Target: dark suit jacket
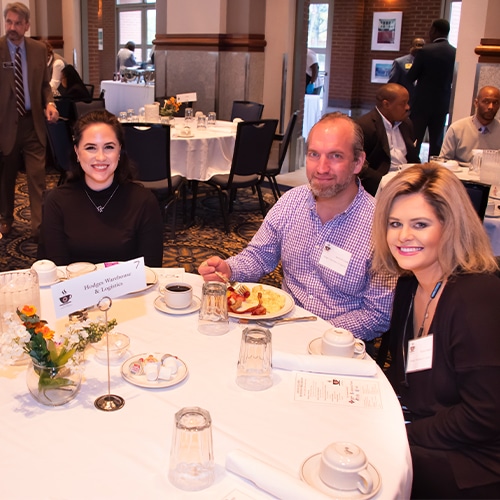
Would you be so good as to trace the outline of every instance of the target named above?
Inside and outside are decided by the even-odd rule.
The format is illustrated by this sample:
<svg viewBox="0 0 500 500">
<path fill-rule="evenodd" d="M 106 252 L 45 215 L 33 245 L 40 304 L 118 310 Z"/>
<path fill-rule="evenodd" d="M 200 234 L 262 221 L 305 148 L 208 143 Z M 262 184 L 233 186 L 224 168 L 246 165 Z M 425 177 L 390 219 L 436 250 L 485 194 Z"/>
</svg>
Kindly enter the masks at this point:
<svg viewBox="0 0 500 500">
<path fill-rule="evenodd" d="M 389 145 L 386 132 L 382 118 L 375 107 L 369 112 L 361 117 L 356 121 L 362 128 L 364 136 L 364 150 L 367 156 L 366 160 L 368 165 L 366 165 L 360 175 L 361 180 L 363 185 L 368 192 L 374 196 L 377 190 L 381 178 L 390 170 L 391 160 Z M 414 145 L 414 136 L 412 123 L 408 118 L 401 123 L 399 128 L 406 146 L 407 151 L 406 158 L 408 163 L 421 163 L 416 149 Z"/>
<path fill-rule="evenodd" d="M 40 42 L 25 36 L 25 42 L 28 71 L 28 82 L 31 104 L 32 115 L 35 129 L 38 140 L 45 146 L 46 142 L 45 115 L 44 110 L 48 102 L 53 102 L 53 98 L 48 75 L 46 46 Z M 0 151 L 8 155 L 12 150 L 16 139 L 18 115 L 16 105 L 14 70 L 6 38 L 4 35 L 0 40 Z"/>
<path fill-rule="evenodd" d="M 414 111 L 421 109 L 431 110 L 436 113 L 447 114 L 449 107 L 454 70 L 456 49 L 443 39 L 432 43 L 425 44 L 423 48 L 416 53 L 413 65 L 407 74 L 408 80 L 412 82 L 417 81 L 415 91 L 413 106 Z"/>
<path fill-rule="evenodd" d="M 397 58 L 393 62 L 389 78 L 388 83 L 395 83 L 399 84 L 403 86 L 408 90 L 410 97 L 410 103 L 412 100 L 414 91 L 414 87 L 413 82 L 409 81 L 407 76 L 408 72 L 412 65 L 414 60 L 414 56 L 408 53 L 407 55 Z"/>
</svg>

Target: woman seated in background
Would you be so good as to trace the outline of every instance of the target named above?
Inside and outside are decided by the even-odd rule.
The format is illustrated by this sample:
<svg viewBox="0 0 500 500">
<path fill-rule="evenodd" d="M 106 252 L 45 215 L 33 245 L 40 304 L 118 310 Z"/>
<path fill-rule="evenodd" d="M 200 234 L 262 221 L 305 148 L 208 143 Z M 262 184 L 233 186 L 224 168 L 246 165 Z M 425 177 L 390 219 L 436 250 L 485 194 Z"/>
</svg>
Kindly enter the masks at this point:
<svg viewBox="0 0 500 500">
<path fill-rule="evenodd" d="M 61 71 L 61 83 L 58 89 L 62 98 L 73 100 L 85 100 L 90 101 L 91 97 L 84 83 L 75 68 L 71 65 L 66 65 Z"/>
<path fill-rule="evenodd" d="M 94 263 L 130 260 L 143 255 L 147 266 L 161 267 L 163 248 L 163 223 L 160 207 L 154 195 L 147 189 L 133 181 L 131 166 L 125 149 L 123 129 L 115 116 L 104 110 L 89 112 L 77 121 L 74 128 L 74 148 L 76 155 L 67 183 L 48 192 L 44 202 L 40 244 L 38 250 L 39 258 L 48 258 L 60 266 L 79 261 L 88 261 Z"/>
<path fill-rule="evenodd" d="M 500 303 L 500 279 L 494 274 L 498 269 L 488 238 L 460 180 L 447 169 L 431 163 L 408 168 L 400 173 L 385 186 L 378 199 L 374 218 L 373 235 L 375 248 L 374 267 L 400 275 L 395 293 L 390 330 L 390 350 L 393 359 L 387 375 L 408 415 L 407 433 L 412 456 L 414 476 L 412 498 L 500 498 Z"/>
</svg>

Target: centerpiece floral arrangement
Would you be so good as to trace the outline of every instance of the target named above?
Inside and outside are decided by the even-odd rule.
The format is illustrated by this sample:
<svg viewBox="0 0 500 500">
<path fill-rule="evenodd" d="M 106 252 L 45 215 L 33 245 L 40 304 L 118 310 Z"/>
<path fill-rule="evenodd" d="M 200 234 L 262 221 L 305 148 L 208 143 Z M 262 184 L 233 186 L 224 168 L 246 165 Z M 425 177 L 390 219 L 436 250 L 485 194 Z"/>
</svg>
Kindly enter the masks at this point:
<svg viewBox="0 0 500 500">
<path fill-rule="evenodd" d="M 170 97 L 169 99 L 165 99 L 164 102 L 163 106 L 159 108 L 160 116 L 172 116 L 179 111 L 180 107 L 180 102 L 179 104 L 175 98 L 176 97 Z"/>
</svg>

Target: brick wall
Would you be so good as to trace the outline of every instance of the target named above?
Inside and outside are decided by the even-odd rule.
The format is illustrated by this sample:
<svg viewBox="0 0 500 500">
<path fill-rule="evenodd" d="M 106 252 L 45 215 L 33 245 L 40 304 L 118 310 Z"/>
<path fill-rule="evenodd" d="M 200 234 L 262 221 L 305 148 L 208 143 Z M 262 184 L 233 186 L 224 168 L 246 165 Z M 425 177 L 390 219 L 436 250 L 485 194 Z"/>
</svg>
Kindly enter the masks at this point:
<svg viewBox="0 0 500 500">
<path fill-rule="evenodd" d="M 376 92 L 381 84 L 371 83 L 371 59 L 394 59 L 408 53 L 409 47 L 413 38 L 420 37 L 427 39 L 429 28 L 433 20 L 441 17 L 441 0 L 394 0 L 390 2 L 386 0 L 334 0 L 334 7 L 331 66 L 330 72 L 329 106 L 335 108 L 369 108 L 374 105 Z M 400 52 L 384 51 L 371 51 L 371 40 L 373 12 L 403 11 Z"/>
</svg>

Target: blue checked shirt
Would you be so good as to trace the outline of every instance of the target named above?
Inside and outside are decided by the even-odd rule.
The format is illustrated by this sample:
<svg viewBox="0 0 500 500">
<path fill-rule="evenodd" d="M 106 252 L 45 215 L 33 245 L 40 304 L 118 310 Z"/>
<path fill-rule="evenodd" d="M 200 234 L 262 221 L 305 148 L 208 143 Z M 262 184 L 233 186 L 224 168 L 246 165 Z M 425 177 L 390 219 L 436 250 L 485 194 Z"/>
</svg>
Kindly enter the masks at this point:
<svg viewBox="0 0 500 500">
<path fill-rule="evenodd" d="M 232 279 L 252 282 L 275 269 L 281 259 L 283 271 L 283 289 L 292 295 L 296 304 L 339 327 L 350 330 L 356 337 L 371 340 L 388 330 L 396 277 L 372 273 L 371 268 L 373 250 L 371 231 L 375 201 L 361 186 L 353 202 L 345 211 L 326 223 L 322 223 L 316 211 L 316 202 L 307 184 L 286 192 L 277 202 L 267 215 L 262 225 L 249 244 L 241 253 L 226 260 L 232 271 Z M 334 245 L 351 253 L 345 276 L 321 264 L 320 259 L 326 244 Z"/>
</svg>

